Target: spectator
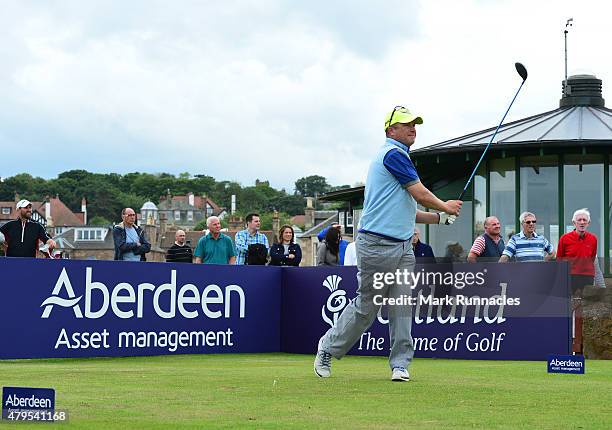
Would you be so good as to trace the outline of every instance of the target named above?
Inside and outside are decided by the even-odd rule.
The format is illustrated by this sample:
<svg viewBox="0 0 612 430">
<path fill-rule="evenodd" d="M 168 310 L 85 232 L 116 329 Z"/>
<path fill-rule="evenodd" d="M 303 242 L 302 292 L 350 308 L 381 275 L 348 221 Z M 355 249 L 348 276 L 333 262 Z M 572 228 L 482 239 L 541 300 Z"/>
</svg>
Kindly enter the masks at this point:
<svg viewBox="0 0 612 430">
<path fill-rule="evenodd" d="M 177 230 L 175 234 L 175 241 L 171 248 L 169 248 L 166 254 L 166 262 L 187 263 L 193 263 L 193 253 L 191 247 L 185 242 L 186 238 L 186 233 L 182 230 Z"/>
<path fill-rule="evenodd" d="M 113 231 L 113 236 L 115 248 L 114 260 L 133 261 L 146 261 L 145 255 L 150 251 L 151 245 L 147 240 L 143 229 L 136 225 L 136 214 L 132 208 L 124 208 L 122 211 L 122 222 L 114 226 Z"/>
<path fill-rule="evenodd" d="M 466 258 L 464 252 L 463 248 L 459 242 L 453 241 L 449 241 L 446 246 L 446 250 L 444 258 L 444 262 L 464 262 Z"/>
<path fill-rule="evenodd" d="M 339 247 L 341 238 L 339 229 L 335 228 L 330 228 L 327 232 L 324 241 L 319 246 L 317 253 L 317 266 L 326 265 L 333 265 L 331 266 L 339 265 L 340 258 L 339 257 Z"/>
<path fill-rule="evenodd" d="M 498 218 L 494 216 L 491 216 L 484 219 L 484 234 L 476 238 L 469 252 L 467 259 L 467 262 L 474 263 L 478 260 L 481 261 L 499 261 L 505 247 L 504 241 L 501 237 L 501 226 Z"/>
<path fill-rule="evenodd" d="M 342 227 L 339 223 L 335 222 L 330 225 L 331 226 L 325 227 L 317 236 L 320 243 L 324 240 L 329 229 L 332 228 L 338 229 L 341 236 L 342 232 Z M 340 240 L 339 253 L 339 265 L 343 265 L 345 256 L 346 249 L 349 243 L 349 242 L 341 238 Z"/>
<path fill-rule="evenodd" d="M 32 204 L 27 200 L 23 199 L 17 203 L 16 208 L 18 211 L 18 218 L 10 221 L 0 227 L 0 233 L 4 234 L 5 246 L 5 253 L 7 257 L 36 257 L 38 249 L 38 243 L 39 241 L 47 245 L 50 250 L 56 247 L 56 244 L 41 224 L 31 219 L 32 215 Z"/>
<path fill-rule="evenodd" d="M 301 248 L 298 244 L 294 242 L 294 231 L 292 227 L 288 225 L 283 225 L 280 229 L 278 235 L 279 242 L 273 245 L 270 250 L 270 265 L 281 266 L 299 266 L 302 257 Z"/>
<path fill-rule="evenodd" d="M 431 246 L 427 244 L 420 241 L 420 231 L 418 227 L 415 227 L 413 235 L 411 241 L 413 249 L 417 262 L 428 262 L 432 263 L 435 262 L 435 257 Z"/>
<path fill-rule="evenodd" d="M 357 266 L 357 257 L 356 242 L 350 242 L 346 248 L 346 250 L 344 256 L 344 266 Z"/>
<path fill-rule="evenodd" d="M 554 248 L 544 236 L 538 235 L 535 231 L 537 219 L 535 215 L 530 212 L 523 212 L 519 218 L 522 228 L 521 232 L 512 236 L 505 248 L 498 262 L 508 262 L 513 256 L 517 262 L 540 261 L 554 259 Z"/>
<path fill-rule="evenodd" d="M 264 245 L 267 254 L 269 247 L 269 243 L 267 237 L 263 234 L 258 232 L 261 224 L 259 215 L 255 213 L 251 213 L 246 216 L 247 228 L 244 230 L 237 232 L 235 239 L 236 250 L 237 254 L 236 265 L 243 265 L 247 264 L 247 255 L 249 252 L 249 248 L 251 248 L 251 253 L 254 254 L 253 250 L 260 249 L 264 249 L 261 247 L 255 247 L 252 245 Z"/>
<path fill-rule="evenodd" d="M 590 212 L 586 208 L 576 210 L 573 215 L 572 222 L 576 228 L 572 232 L 562 235 L 559 240 L 557 254 L 558 260 L 565 260 L 570 262 L 570 267 L 572 294 L 578 297 L 582 297 L 582 293 L 585 286 L 594 284 L 595 269 L 598 240 L 595 235 L 587 231 L 590 221 Z"/>
<path fill-rule="evenodd" d="M 221 232 L 221 223 L 219 218 L 215 216 L 210 216 L 207 220 L 207 226 L 209 230 L 208 234 L 199 239 L 195 252 L 195 263 L 198 264 L 202 263 L 207 264 L 235 264 L 236 260 L 236 253 L 231 238 Z"/>
</svg>

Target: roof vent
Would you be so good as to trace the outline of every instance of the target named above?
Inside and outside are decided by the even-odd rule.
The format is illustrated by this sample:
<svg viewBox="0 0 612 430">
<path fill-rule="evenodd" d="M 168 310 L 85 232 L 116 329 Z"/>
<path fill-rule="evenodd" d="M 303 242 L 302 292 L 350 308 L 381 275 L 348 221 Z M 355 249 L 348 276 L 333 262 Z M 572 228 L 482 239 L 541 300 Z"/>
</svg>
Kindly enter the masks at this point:
<svg viewBox="0 0 612 430">
<path fill-rule="evenodd" d="M 593 75 L 581 74 L 568 77 L 567 82 L 567 90 L 564 80 L 562 83 L 562 98 L 560 101 L 560 107 L 579 106 L 586 106 L 605 107 L 605 102 L 602 96 L 602 81 Z"/>
</svg>

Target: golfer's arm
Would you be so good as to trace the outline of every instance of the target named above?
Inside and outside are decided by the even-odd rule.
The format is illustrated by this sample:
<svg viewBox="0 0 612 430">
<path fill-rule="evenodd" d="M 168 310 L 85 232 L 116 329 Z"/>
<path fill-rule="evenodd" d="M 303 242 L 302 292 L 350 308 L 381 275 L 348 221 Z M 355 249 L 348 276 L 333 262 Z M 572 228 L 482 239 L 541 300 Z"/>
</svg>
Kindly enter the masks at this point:
<svg viewBox="0 0 612 430">
<path fill-rule="evenodd" d="M 417 210 L 416 215 L 416 223 L 425 224 L 438 224 L 440 220 L 440 217 L 437 212 L 427 212 L 419 210 Z"/>
<path fill-rule="evenodd" d="M 438 198 L 420 182 L 418 182 L 413 184 L 406 186 L 406 189 L 419 204 L 427 208 L 428 208 L 445 212 L 447 211 L 446 203 Z"/>
</svg>

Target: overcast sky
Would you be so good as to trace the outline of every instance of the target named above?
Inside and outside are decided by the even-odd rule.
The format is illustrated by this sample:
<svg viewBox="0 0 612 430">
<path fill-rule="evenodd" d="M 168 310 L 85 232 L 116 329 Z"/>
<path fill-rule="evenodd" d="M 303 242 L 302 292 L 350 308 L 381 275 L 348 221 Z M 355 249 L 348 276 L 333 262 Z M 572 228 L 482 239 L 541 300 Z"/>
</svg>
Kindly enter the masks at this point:
<svg viewBox="0 0 612 430">
<path fill-rule="evenodd" d="M 297 1 L 267 0 L 247 1 L 2 1 L 0 51 L 0 177 L 26 172 L 49 179 L 69 169 L 124 173 L 133 171 L 205 174 L 251 186 L 257 177 L 292 192 L 295 179 L 319 173 L 334 185 L 364 182 L 369 161 L 383 140 L 384 115 L 399 103 L 422 115 L 425 123 L 418 128 L 417 146 L 428 145 L 497 125 L 521 81 L 513 66 L 517 60 L 526 65 L 530 75 L 507 120 L 511 121 L 557 108 L 564 74 L 563 32 L 567 18 L 575 18 L 569 36 L 569 74 L 589 72 L 602 79 L 607 106 L 612 108 L 611 1 L 409 1 L 405 0 Z"/>
</svg>

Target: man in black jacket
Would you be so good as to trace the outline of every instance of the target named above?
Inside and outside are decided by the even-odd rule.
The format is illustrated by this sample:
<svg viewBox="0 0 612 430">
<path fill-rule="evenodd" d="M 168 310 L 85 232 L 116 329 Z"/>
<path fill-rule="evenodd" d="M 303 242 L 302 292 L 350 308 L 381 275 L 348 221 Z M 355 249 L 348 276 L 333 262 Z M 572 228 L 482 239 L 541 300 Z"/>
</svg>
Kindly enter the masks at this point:
<svg viewBox="0 0 612 430">
<path fill-rule="evenodd" d="M 42 225 L 35 221 L 31 220 L 32 214 L 32 205 L 29 201 L 24 199 L 19 201 L 16 206 L 19 215 L 17 219 L 9 221 L 0 228 L 0 232 L 4 235 L 7 245 L 6 256 L 11 257 L 36 257 L 39 241 L 49 246 L 49 250 L 55 248 L 56 244 L 51 238 Z"/>
<path fill-rule="evenodd" d="M 175 241 L 171 248 L 170 247 L 166 253 L 166 262 L 183 263 L 193 263 L 193 252 L 190 246 L 186 241 L 186 235 L 185 231 L 181 230 L 177 230 L 175 234 Z"/>
<path fill-rule="evenodd" d="M 113 229 L 113 236 L 115 248 L 114 260 L 135 261 L 146 261 L 145 254 L 149 252 L 151 247 L 150 243 L 147 241 L 144 230 L 135 224 L 136 220 L 136 214 L 133 209 L 129 208 L 122 209 L 122 216 L 123 222 L 116 225 Z"/>
</svg>

